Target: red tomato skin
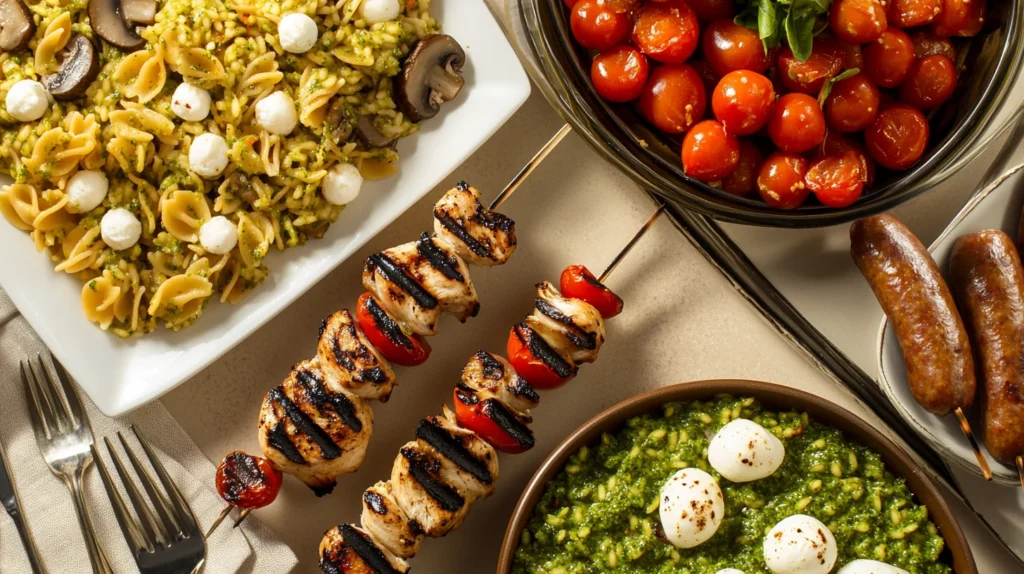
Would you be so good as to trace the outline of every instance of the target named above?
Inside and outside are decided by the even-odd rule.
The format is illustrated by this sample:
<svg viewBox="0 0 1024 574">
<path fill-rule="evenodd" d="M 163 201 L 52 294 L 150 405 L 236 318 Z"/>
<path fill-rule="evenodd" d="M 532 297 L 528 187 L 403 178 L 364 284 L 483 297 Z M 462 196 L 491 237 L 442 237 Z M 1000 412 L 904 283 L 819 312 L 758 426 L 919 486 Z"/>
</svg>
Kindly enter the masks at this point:
<svg viewBox="0 0 1024 574">
<path fill-rule="evenodd" d="M 824 111 L 827 123 L 832 128 L 841 132 L 848 133 L 861 131 L 868 127 L 878 115 L 880 103 L 880 93 L 877 87 L 867 78 L 866 74 L 860 73 L 854 76 L 835 83 L 827 99 Z"/>
<path fill-rule="evenodd" d="M 858 44 L 843 43 L 842 46 L 844 50 L 844 57 L 843 68 L 847 70 L 857 68 L 855 69 L 864 70 L 864 59 L 862 46 Z"/>
<path fill-rule="evenodd" d="M 694 126 L 685 136 L 682 145 L 682 161 L 685 173 L 689 176 L 705 182 L 719 181 L 732 173 L 738 164 L 740 152 L 739 142 L 736 137 L 728 133 L 722 124 L 715 120 L 705 120 Z"/>
<path fill-rule="evenodd" d="M 763 154 L 757 145 L 746 139 L 740 139 L 740 157 L 735 170 L 729 176 L 722 180 L 722 190 L 742 198 L 751 194 L 757 189 L 757 176 L 764 159 Z"/>
<path fill-rule="evenodd" d="M 943 6 L 942 12 L 938 15 L 932 25 L 932 30 L 937 36 L 947 38 L 952 36 L 969 37 L 976 35 L 982 30 L 987 7 L 986 0 L 942 0 Z"/>
<path fill-rule="evenodd" d="M 649 66 L 647 58 L 635 47 L 622 45 L 603 52 L 594 58 L 591 70 L 591 76 L 595 89 L 602 98 L 611 102 L 624 103 L 637 99 L 643 91 L 649 74 Z"/>
<path fill-rule="evenodd" d="M 728 131 L 735 135 L 751 135 L 762 129 L 767 122 L 775 102 L 775 93 L 771 80 L 761 74 L 739 69 L 724 76 L 717 85 L 712 98 L 712 108 L 717 119 L 723 123 Z"/>
<path fill-rule="evenodd" d="M 579 2 L 579 0 L 564 0 L 566 6 L 570 9 L 574 8 L 575 4 Z"/>
<path fill-rule="evenodd" d="M 687 61 L 696 49 L 700 36 L 699 25 L 696 14 L 684 1 L 675 1 L 658 4 L 652 3 L 642 7 L 635 16 L 632 34 L 632 43 L 653 60 L 668 64 L 681 64 Z"/>
<path fill-rule="evenodd" d="M 574 37 L 581 46 L 594 50 L 605 50 L 613 47 L 623 42 L 629 36 L 631 29 L 631 22 L 628 14 L 617 11 L 607 3 L 601 0 L 580 0 L 574 5 L 570 20 L 570 26 Z"/>
<path fill-rule="evenodd" d="M 510 454 L 519 454 L 530 449 L 534 445 L 530 444 L 524 445 L 510 435 L 490 417 L 485 412 L 489 402 L 496 399 L 489 399 L 473 404 L 465 403 L 457 387 L 454 392 L 454 400 L 456 420 L 461 427 L 474 432 L 498 451 Z"/>
<path fill-rule="evenodd" d="M 570 265 L 564 269 L 560 277 L 560 290 L 563 296 L 581 300 L 596 308 L 603 318 L 607 319 L 619 315 L 623 308 L 623 300 L 603 284 L 583 265 Z"/>
<path fill-rule="evenodd" d="M 685 64 L 657 66 L 651 73 L 637 105 L 645 117 L 661 131 L 672 134 L 680 134 L 685 132 L 704 117 L 707 104 L 703 82 L 697 73 L 689 66 Z"/>
<path fill-rule="evenodd" d="M 836 36 L 844 41 L 856 44 L 863 44 L 873 41 L 878 38 L 887 27 L 886 11 L 881 0 L 834 0 L 829 11 L 831 29 Z"/>
<path fill-rule="evenodd" d="M 359 327 L 369 341 L 388 361 L 401 366 L 416 366 L 422 364 L 429 358 L 431 351 L 430 345 L 418 335 L 412 334 L 404 334 L 406 340 L 400 341 L 395 341 L 378 325 L 377 320 L 370 310 L 370 305 L 375 305 L 384 315 L 386 320 L 394 322 L 397 327 L 392 328 L 400 328 L 400 324 L 392 318 L 387 313 L 371 293 L 366 292 L 359 299 L 357 305 L 356 319 Z"/>
<path fill-rule="evenodd" d="M 894 88 L 903 82 L 915 58 L 915 51 L 913 43 L 909 36 L 901 30 L 890 27 L 882 35 L 879 39 L 869 44 L 864 48 L 865 72 L 868 76 L 877 86 L 885 88 Z"/>
<path fill-rule="evenodd" d="M 933 55 L 915 60 L 906 78 L 899 88 L 899 100 L 922 110 L 931 110 L 937 108 L 947 101 L 954 94 L 957 78 L 955 64 L 951 59 L 943 55 Z"/>
<path fill-rule="evenodd" d="M 786 90 L 817 96 L 826 82 L 840 72 L 846 57 L 846 50 L 837 41 L 827 38 L 815 39 L 811 55 L 806 62 L 799 62 L 789 47 L 784 48 L 780 53 L 777 63 L 779 78 Z"/>
<path fill-rule="evenodd" d="M 808 160 L 800 155 L 782 152 L 775 152 L 768 157 L 761 166 L 757 179 L 759 193 L 764 201 L 771 207 L 782 210 L 790 210 L 800 206 L 806 199 L 810 192 L 803 181 L 808 169 Z"/>
<path fill-rule="evenodd" d="M 955 62 L 957 58 L 956 50 L 951 41 L 946 37 L 941 37 L 927 30 L 919 30 L 910 35 L 915 48 L 915 55 L 918 59 L 933 55 L 943 55 L 948 57 Z"/>
<path fill-rule="evenodd" d="M 768 68 L 768 60 L 757 32 L 737 24 L 731 19 L 720 19 L 709 24 L 702 38 L 702 50 L 705 60 L 719 77 L 733 71 L 742 69 L 764 74 Z"/>
<path fill-rule="evenodd" d="M 697 73 L 705 87 L 706 102 L 712 102 L 714 92 L 721 78 L 719 75 L 714 72 L 706 61 L 702 60 L 691 60 L 688 63 Z"/>
<path fill-rule="evenodd" d="M 890 25 L 899 28 L 910 28 L 925 25 L 935 20 L 942 10 L 943 0 L 888 0 L 889 4 L 887 16 Z"/>
<path fill-rule="evenodd" d="M 815 160 L 811 165 L 804 179 L 806 185 L 816 196 L 821 203 L 829 207 L 840 208 L 853 204 L 863 193 L 866 176 L 860 156 L 856 152 L 850 151 L 840 156 L 828 156 Z"/>
<path fill-rule="evenodd" d="M 515 327 L 512 328 L 506 349 L 509 362 L 513 367 L 515 371 L 535 388 L 545 390 L 559 388 L 575 377 L 575 373 L 565 377 L 560 376 L 533 353 L 527 345 L 517 336 Z"/>
<path fill-rule="evenodd" d="M 866 148 L 873 159 L 886 168 L 894 170 L 904 170 L 915 164 L 922 156 L 926 148 L 929 135 L 929 126 L 927 120 L 921 111 L 914 107 L 903 104 L 897 104 L 882 110 L 875 122 L 865 131 Z"/>
<path fill-rule="evenodd" d="M 737 10 L 736 4 L 734 0 L 686 0 L 689 5 L 696 14 L 700 22 L 708 23 L 716 20 L 732 18 L 735 14 Z"/>
<path fill-rule="evenodd" d="M 767 130 L 770 138 L 780 150 L 792 153 L 802 153 L 812 149 L 824 140 L 826 129 L 825 117 L 816 99 L 803 93 L 791 93 L 783 96 L 778 100 L 767 124 Z"/>
<path fill-rule="evenodd" d="M 823 142 L 816 159 L 820 159 L 827 156 L 833 156 L 842 155 L 848 152 L 853 152 L 857 154 L 864 169 L 865 183 L 867 187 L 873 185 L 876 168 L 874 160 L 872 159 L 863 145 L 838 131 L 830 130 L 827 134 L 824 142 Z"/>
<path fill-rule="evenodd" d="M 239 451 L 235 451 L 226 456 L 217 467 L 215 483 L 218 494 L 231 505 L 241 509 L 255 509 L 264 507 L 272 503 L 279 493 L 283 477 L 282 472 L 274 468 L 269 460 Z"/>
</svg>

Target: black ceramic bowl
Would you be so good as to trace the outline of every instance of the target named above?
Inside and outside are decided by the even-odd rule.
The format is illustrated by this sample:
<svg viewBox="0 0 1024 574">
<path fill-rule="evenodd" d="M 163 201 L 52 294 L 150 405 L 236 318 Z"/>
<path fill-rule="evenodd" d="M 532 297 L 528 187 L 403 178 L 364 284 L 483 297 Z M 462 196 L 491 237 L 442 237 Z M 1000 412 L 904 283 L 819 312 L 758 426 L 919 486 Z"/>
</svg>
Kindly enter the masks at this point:
<svg viewBox="0 0 1024 574">
<path fill-rule="evenodd" d="M 565 0 L 520 0 L 518 13 L 530 50 L 538 61 L 540 72 L 551 89 L 544 91 L 581 137 L 643 187 L 681 206 L 708 214 L 720 220 L 778 227 L 815 227 L 837 224 L 885 211 L 939 184 L 978 155 L 983 147 L 983 137 L 994 121 L 1017 76 L 1024 53 L 1024 0 L 989 1 L 984 31 L 961 47 L 964 63 L 957 90 L 950 102 L 930 115 L 931 137 L 925 157 L 909 171 L 889 172 L 880 169 L 874 185 L 853 205 L 843 208 L 828 208 L 811 198 L 802 206 L 789 212 L 768 207 L 759 197 L 738 198 L 685 175 L 680 162 L 680 139 L 669 137 L 649 125 L 631 105 L 610 104 L 597 95 L 590 80 L 590 54 L 573 40 Z"/>
</svg>

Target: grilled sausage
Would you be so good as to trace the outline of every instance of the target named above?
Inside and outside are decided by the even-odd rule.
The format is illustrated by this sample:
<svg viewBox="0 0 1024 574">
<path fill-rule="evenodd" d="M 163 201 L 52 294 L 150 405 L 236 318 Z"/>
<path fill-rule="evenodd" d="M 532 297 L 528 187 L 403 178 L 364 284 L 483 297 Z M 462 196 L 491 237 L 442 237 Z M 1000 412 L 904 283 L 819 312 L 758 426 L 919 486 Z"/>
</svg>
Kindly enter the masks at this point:
<svg viewBox="0 0 1024 574">
<path fill-rule="evenodd" d="M 985 391 L 985 443 L 991 455 L 1004 464 L 1014 464 L 1015 456 L 1024 455 L 1024 270 L 1012 239 L 1002 231 L 988 230 L 964 236 L 955 243 L 950 260 L 951 283 L 981 365 L 981 370 Z"/>
<path fill-rule="evenodd" d="M 457 255 L 469 263 L 484 266 L 502 265 L 509 259 L 515 250 L 517 244 L 514 222 L 502 214 L 488 210 L 480 203 L 480 192 L 463 181 L 450 190 L 434 205 L 434 230 L 437 238 L 448 244 Z"/>
<path fill-rule="evenodd" d="M 902 222 L 889 215 L 880 215 L 855 222 L 851 228 L 851 253 L 854 261 L 867 280 L 893 327 L 902 350 L 911 392 L 922 407 L 937 415 L 946 415 L 958 408 L 967 408 L 973 403 L 976 387 L 974 365 L 969 341 L 962 321 L 955 307 L 952 296 L 933 259 L 921 243 Z"/>
<path fill-rule="evenodd" d="M 551 283 L 544 282 L 537 285 L 537 296 L 535 300 L 535 310 L 526 320 L 526 324 L 543 337 L 552 348 L 569 356 L 575 364 L 595 361 L 605 338 L 605 323 L 599 312 L 591 305 L 581 300 L 563 297 Z"/>
<path fill-rule="evenodd" d="M 321 542 L 319 550 L 321 571 L 327 574 L 406 574 L 409 570 L 407 563 L 394 555 L 375 541 L 372 536 L 362 529 L 348 524 L 342 524 L 326 532 Z"/>
<path fill-rule="evenodd" d="M 347 310 L 341 310 L 324 319 L 321 327 L 317 355 L 321 369 L 325 376 L 328 390 L 332 392 L 342 392 L 347 391 L 364 399 L 387 401 L 396 382 L 396 376 L 388 363 L 358 329 L 353 319 Z"/>
<path fill-rule="evenodd" d="M 361 516 L 361 524 L 380 544 L 400 558 L 409 558 L 415 555 L 424 537 L 422 530 L 417 522 L 409 518 L 394 499 L 390 482 L 378 482 L 363 493 L 363 508 Z"/>
</svg>

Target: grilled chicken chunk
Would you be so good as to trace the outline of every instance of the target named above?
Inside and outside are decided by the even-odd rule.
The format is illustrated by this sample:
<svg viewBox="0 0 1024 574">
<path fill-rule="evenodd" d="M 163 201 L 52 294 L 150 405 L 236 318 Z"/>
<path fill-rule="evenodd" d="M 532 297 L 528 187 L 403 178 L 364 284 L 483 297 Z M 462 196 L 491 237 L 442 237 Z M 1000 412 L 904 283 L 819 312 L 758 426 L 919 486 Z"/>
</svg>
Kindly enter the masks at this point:
<svg viewBox="0 0 1024 574">
<path fill-rule="evenodd" d="M 372 536 L 362 529 L 348 524 L 342 524 L 326 532 L 321 542 L 319 550 L 321 571 L 327 574 L 403 574 L 409 571 L 407 563 L 393 554 L 374 540 Z"/>
<path fill-rule="evenodd" d="M 324 374 L 315 358 L 297 364 L 283 384 L 267 393 L 258 420 L 260 444 L 264 454 L 278 470 L 297 476 L 319 496 L 333 491 L 336 476 L 353 471 L 362 463 L 372 431 L 373 416 L 372 409 L 360 398 L 352 394 L 331 392 L 327 387 Z"/>
<path fill-rule="evenodd" d="M 329 391 L 335 393 L 347 391 L 363 399 L 387 401 L 396 382 L 396 377 L 390 365 L 369 342 L 358 328 L 348 310 L 341 310 L 324 319 L 321 326 L 317 355 Z"/>
<path fill-rule="evenodd" d="M 529 383 L 517 374 L 510 364 L 505 359 L 480 350 L 470 360 L 463 369 L 461 380 L 466 387 L 475 391 L 480 400 L 495 398 L 503 402 L 504 404 L 529 420 L 530 409 L 535 408 L 539 403 L 540 397 Z"/>
<path fill-rule="evenodd" d="M 563 297 L 551 283 L 545 282 L 537 285 L 537 293 L 534 312 L 526 319 L 526 323 L 545 339 L 552 348 L 567 354 L 576 364 L 596 361 L 601 346 L 605 339 L 605 328 L 604 321 L 599 312 L 591 305 L 581 300 Z"/>
<path fill-rule="evenodd" d="M 390 482 L 378 482 L 363 493 L 363 508 L 361 516 L 361 524 L 381 545 L 400 558 L 409 558 L 415 555 L 424 537 L 422 530 L 416 521 L 410 519 L 400 507 L 393 496 Z"/>
<path fill-rule="evenodd" d="M 461 525 L 469 510 L 470 504 L 462 493 L 442 475 L 443 464 L 437 451 L 423 440 L 417 439 L 402 446 L 393 466 L 390 480 L 394 497 L 405 514 L 420 525 L 425 535 L 432 537 L 440 537 Z"/>
<path fill-rule="evenodd" d="M 441 302 L 415 279 L 412 264 L 406 259 L 398 260 L 393 257 L 397 248 L 372 255 L 365 261 L 362 279 L 364 287 L 371 292 L 389 314 L 412 332 L 419 335 L 435 335 L 437 330 L 437 322 L 441 312 Z"/>
<path fill-rule="evenodd" d="M 450 190 L 434 205 L 434 229 L 436 236 L 450 245 L 457 255 L 469 263 L 484 266 L 500 265 L 505 263 L 515 251 L 516 241 L 514 222 L 502 214 L 488 210 L 480 203 L 480 192 L 463 181 Z"/>
<path fill-rule="evenodd" d="M 445 405 L 444 416 L 430 416 L 420 422 L 417 428 L 417 438 L 433 448 L 441 462 L 441 478 L 457 488 L 470 503 L 493 494 L 498 476 L 498 459 L 495 449 L 475 433 L 460 427 L 456 424 L 454 415 Z"/>
</svg>

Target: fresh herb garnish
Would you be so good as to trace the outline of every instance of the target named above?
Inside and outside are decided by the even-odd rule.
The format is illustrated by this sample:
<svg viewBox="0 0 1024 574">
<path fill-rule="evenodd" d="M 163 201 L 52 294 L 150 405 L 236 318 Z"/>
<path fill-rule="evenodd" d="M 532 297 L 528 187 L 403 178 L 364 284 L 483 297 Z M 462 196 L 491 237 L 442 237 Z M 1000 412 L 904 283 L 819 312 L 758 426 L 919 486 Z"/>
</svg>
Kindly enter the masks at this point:
<svg viewBox="0 0 1024 574">
<path fill-rule="evenodd" d="M 821 89 L 818 100 L 821 107 L 824 108 L 827 99 L 836 83 L 854 76 L 861 71 L 857 68 L 853 68 L 844 71 L 828 80 Z"/>
<path fill-rule="evenodd" d="M 737 24 L 757 30 L 766 52 L 771 48 L 781 45 L 784 38 L 793 52 L 795 58 L 803 63 L 811 56 L 814 35 L 826 27 L 819 24 L 827 15 L 832 0 L 748 0 L 747 4 L 734 19 Z"/>
</svg>

